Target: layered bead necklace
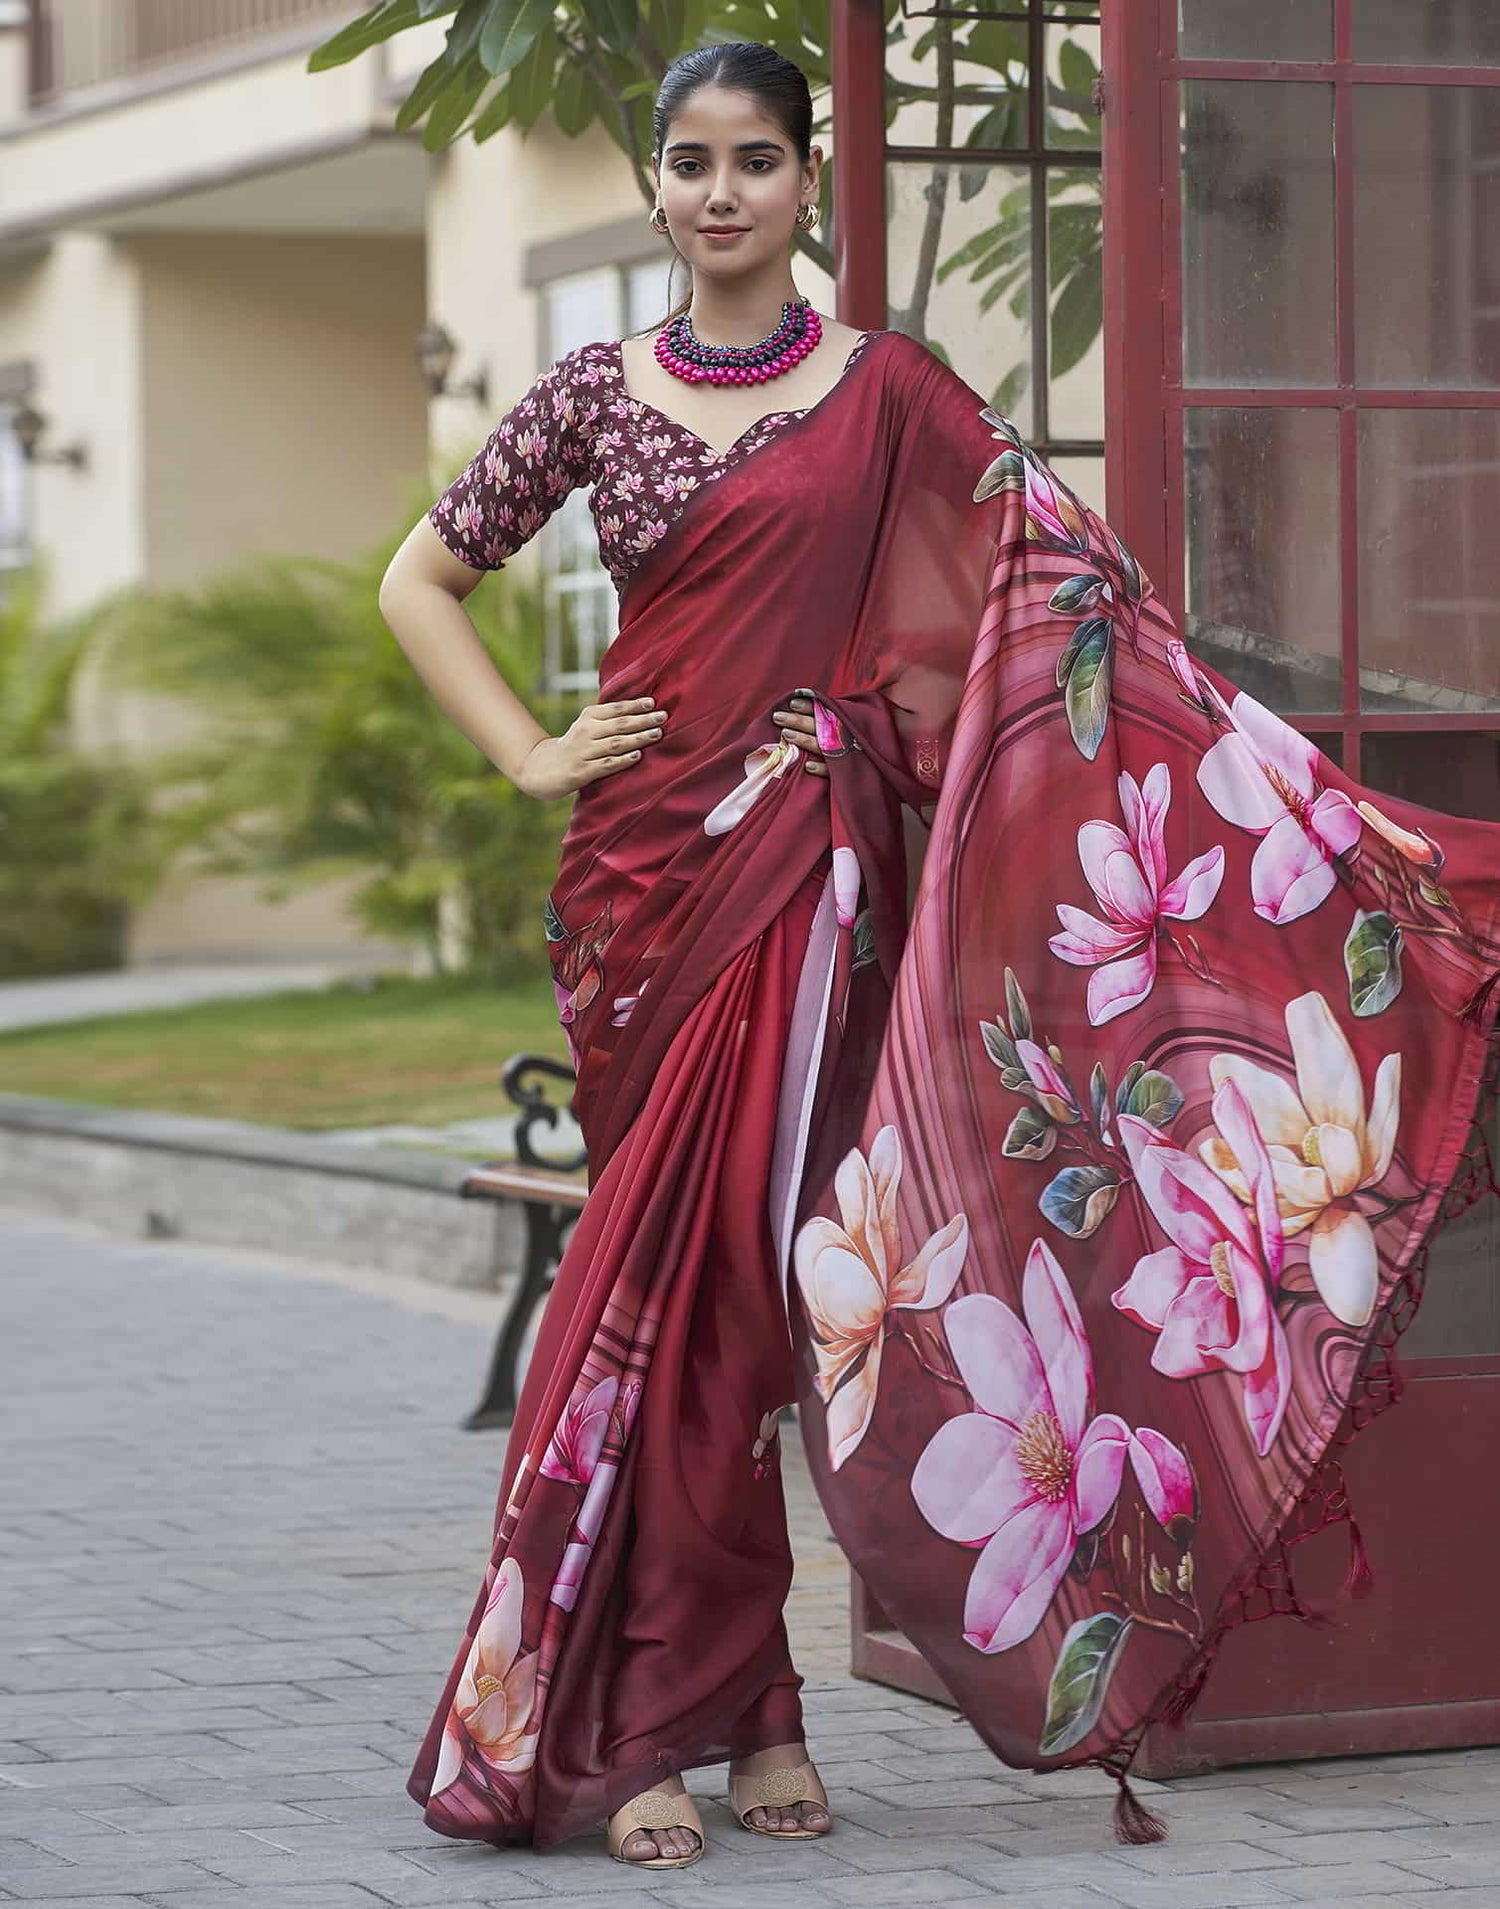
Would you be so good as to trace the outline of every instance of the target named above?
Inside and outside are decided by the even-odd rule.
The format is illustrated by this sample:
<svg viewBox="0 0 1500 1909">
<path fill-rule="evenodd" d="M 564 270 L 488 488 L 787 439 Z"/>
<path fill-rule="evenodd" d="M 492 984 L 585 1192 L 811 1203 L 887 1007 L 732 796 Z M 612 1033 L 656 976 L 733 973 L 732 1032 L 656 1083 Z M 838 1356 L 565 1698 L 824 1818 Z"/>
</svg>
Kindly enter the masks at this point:
<svg viewBox="0 0 1500 1909">
<path fill-rule="evenodd" d="M 821 318 L 806 299 L 798 298 L 784 301 L 780 323 L 767 337 L 749 346 L 705 344 L 695 337 L 688 312 L 670 319 L 654 342 L 655 357 L 665 370 L 689 383 L 744 384 L 763 382 L 790 370 L 817 346 L 822 336 Z"/>
</svg>

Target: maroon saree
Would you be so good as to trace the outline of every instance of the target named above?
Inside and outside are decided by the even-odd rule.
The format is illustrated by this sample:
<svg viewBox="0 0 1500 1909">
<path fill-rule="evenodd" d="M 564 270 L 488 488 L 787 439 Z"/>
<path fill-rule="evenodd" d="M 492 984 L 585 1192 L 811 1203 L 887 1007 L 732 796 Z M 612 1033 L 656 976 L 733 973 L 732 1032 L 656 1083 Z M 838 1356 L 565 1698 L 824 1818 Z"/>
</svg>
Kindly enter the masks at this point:
<svg viewBox="0 0 1500 1909">
<path fill-rule="evenodd" d="M 1274 1609 L 1300 1613 L 1286 1559 L 1296 1537 L 1345 1514 L 1338 1446 L 1397 1390 L 1390 1348 L 1412 1312 L 1438 1221 L 1493 1182 L 1475 1123 L 1494 1091 L 1500 832 L 1360 789 L 1292 729 L 1188 654 L 1131 556 L 963 380 L 917 343 L 877 333 L 829 395 L 691 498 L 628 580 L 599 698 L 654 696 L 669 715 L 664 741 L 577 796 L 546 925 L 590 1163 L 590 1191 L 544 1314 L 505 1457 L 491 1562 L 407 1787 L 433 1829 L 458 1838 L 547 1846 L 588 1827 L 663 1775 L 801 1737 L 800 1701 L 781 1613 L 792 1570 L 777 1461 L 777 1409 L 794 1398 L 818 1491 L 843 1550 L 999 1757 L 1015 1767 L 1097 1762 L 1122 1777 L 1122 1834 L 1158 1833 L 1130 1809 L 1122 1775 L 1146 1722 L 1189 1705 L 1227 1625 Z M 830 777 L 806 775 L 770 715 L 799 686 L 813 692 Z"/>
</svg>

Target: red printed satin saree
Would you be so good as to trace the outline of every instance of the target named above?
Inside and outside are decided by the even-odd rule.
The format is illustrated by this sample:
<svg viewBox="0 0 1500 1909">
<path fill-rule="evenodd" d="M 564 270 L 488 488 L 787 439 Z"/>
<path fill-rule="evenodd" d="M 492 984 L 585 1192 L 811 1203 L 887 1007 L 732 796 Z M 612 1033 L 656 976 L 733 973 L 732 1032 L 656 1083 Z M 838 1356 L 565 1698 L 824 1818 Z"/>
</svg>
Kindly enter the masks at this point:
<svg viewBox="0 0 1500 1909">
<path fill-rule="evenodd" d="M 457 1837 L 545 1846 L 586 1828 L 661 1776 L 802 1734 L 781 1609 L 791 1573 L 777 1460 L 777 1408 L 794 1397 L 820 1496 L 843 1549 L 1000 1758 L 1019 1767 L 1097 1761 L 1121 1774 L 1146 1721 L 1191 1703 L 1224 1627 L 1262 1609 L 1296 1610 L 1285 1546 L 1319 1521 L 1342 1515 L 1337 1444 L 1395 1393 L 1389 1356 L 1439 1217 L 1491 1182 L 1471 1121 L 1491 1091 L 1500 928 L 1500 830 L 1366 794 L 1285 724 L 1187 654 L 1130 555 L 958 376 L 898 332 L 874 337 L 828 396 L 691 499 L 630 580 L 600 677 L 602 701 L 652 693 L 669 713 L 664 741 L 577 797 L 546 924 L 592 1180 L 539 1332 L 504 1462 L 492 1560 L 408 1786 L 432 1828 Z M 777 742 L 771 712 L 798 686 L 813 691 L 831 776 L 811 777 Z"/>
</svg>

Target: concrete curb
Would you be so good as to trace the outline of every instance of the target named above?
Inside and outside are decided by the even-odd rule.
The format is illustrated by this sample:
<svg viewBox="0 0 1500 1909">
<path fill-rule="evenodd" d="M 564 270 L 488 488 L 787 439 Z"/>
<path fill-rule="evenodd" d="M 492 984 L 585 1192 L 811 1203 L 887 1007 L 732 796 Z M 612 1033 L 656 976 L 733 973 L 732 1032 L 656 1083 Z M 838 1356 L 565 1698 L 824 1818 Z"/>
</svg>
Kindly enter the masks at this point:
<svg viewBox="0 0 1500 1909">
<path fill-rule="evenodd" d="M 472 1160 L 332 1141 L 290 1130 L 235 1121 L 111 1108 L 63 1099 L 0 1093 L 0 1204 L 37 1214 L 90 1220 L 119 1235 L 184 1238 L 249 1247 L 424 1279 L 448 1286 L 508 1290 L 519 1276 L 525 1222 L 519 1204 L 460 1199 L 459 1188 Z"/>
</svg>

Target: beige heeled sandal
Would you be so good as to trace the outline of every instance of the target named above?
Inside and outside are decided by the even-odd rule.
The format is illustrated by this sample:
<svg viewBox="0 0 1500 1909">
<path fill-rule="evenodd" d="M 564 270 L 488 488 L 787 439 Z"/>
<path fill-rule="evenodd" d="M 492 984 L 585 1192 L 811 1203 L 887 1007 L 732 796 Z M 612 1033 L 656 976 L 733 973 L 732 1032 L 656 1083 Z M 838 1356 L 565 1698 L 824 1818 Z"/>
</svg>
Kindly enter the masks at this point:
<svg viewBox="0 0 1500 1909">
<path fill-rule="evenodd" d="M 780 1840 L 811 1839 L 828 1835 L 828 1829 L 775 1830 L 747 1821 L 748 1813 L 758 1807 L 787 1807 L 800 1802 L 813 1802 L 828 1810 L 828 1798 L 814 1766 L 809 1760 L 799 1764 L 768 1769 L 757 1773 L 729 1776 L 729 1799 L 731 1809 L 744 1829 Z"/>
<path fill-rule="evenodd" d="M 630 1799 L 609 1817 L 607 1827 L 609 1853 L 616 1860 L 636 1868 L 663 1869 L 689 1866 L 704 1854 L 705 1838 L 702 1823 L 690 1794 L 670 1795 L 659 1789 L 648 1789 Z M 691 1830 L 698 1837 L 698 1848 L 685 1856 L 630 1857 L 621 1853 L 623 1843 L 632 1832 L 639 1830 L 659 1830 L 679 1827 Z"/>
</svg>

